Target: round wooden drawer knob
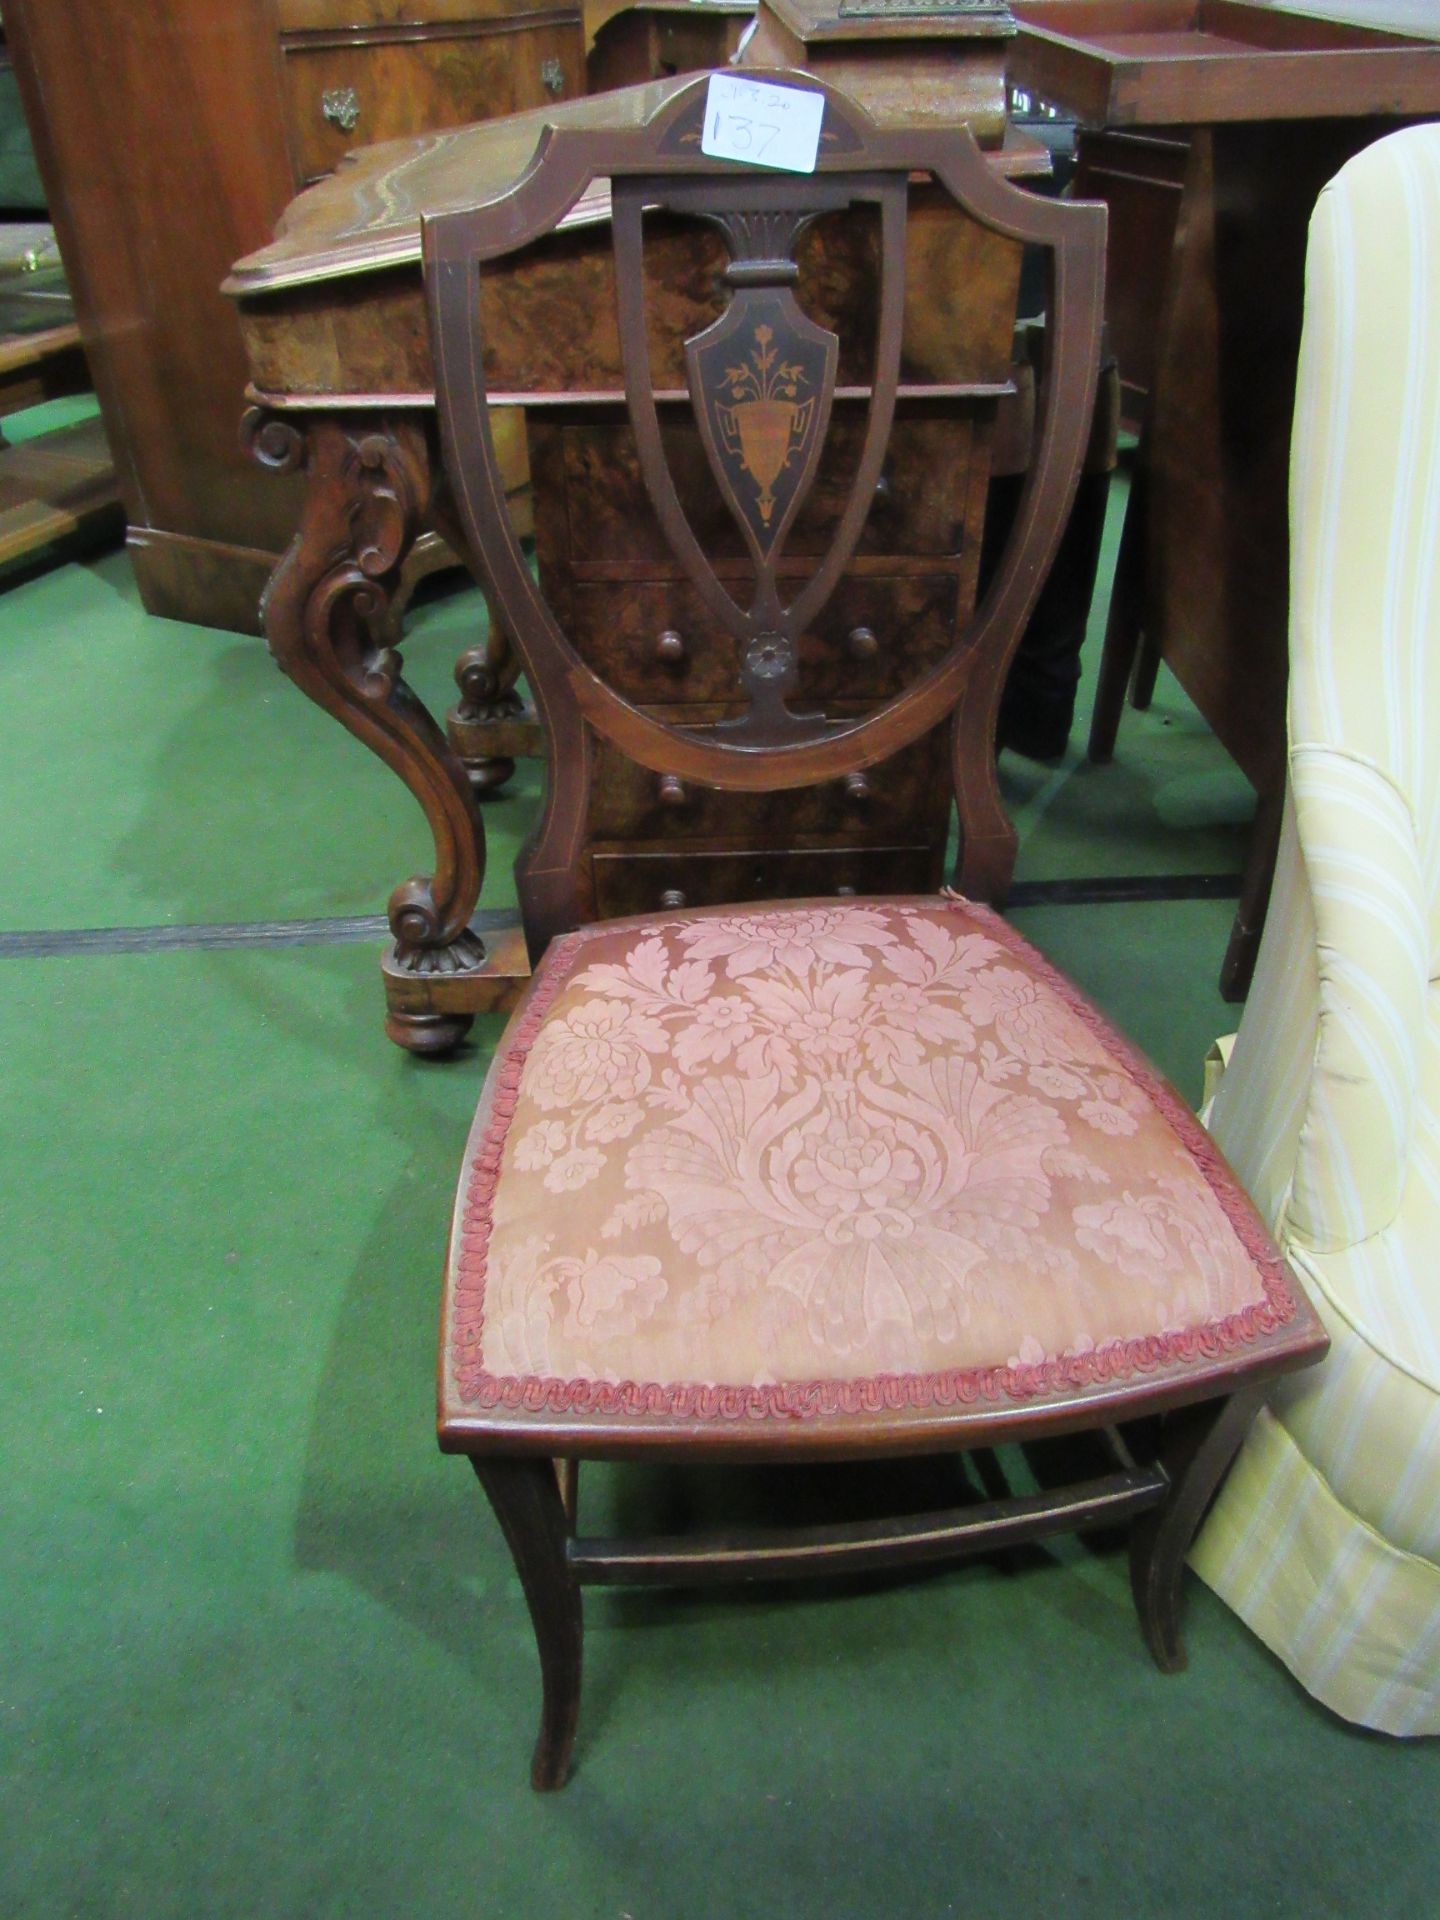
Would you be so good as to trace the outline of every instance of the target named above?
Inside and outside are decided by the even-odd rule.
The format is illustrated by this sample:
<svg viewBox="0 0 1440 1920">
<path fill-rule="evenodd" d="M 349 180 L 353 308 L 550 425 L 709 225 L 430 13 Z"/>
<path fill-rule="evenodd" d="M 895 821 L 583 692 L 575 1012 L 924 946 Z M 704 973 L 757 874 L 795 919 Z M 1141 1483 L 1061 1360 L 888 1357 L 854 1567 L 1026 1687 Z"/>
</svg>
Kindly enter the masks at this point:
<svg viewBox="0 0 1440 1920">
<path fill-rule="evenodd" d="M 683 909 L 686 904 L 686 897 L 683 891 L 676 889 L 666 889 L 660 897 L 660 905 L 662 909 L 671 910 Z"/>
<path fill-rule="evenodd" d="M 879 653 L 879 639 L 873 630 L 862 625 L 852 630 L 848 636 L 847 645 L 852 658 L 860 661 L 872 659 Z"/>
<path fill-rule="evenodd" d="M 688 802 L 688 793 L 680 778 L 672 774 L 661 775 L 658 784 L 658 795 L 661 805 L 671 809 L 683 808 Z"/>
<path fill-rule="evenodd" d="M 663 664 L 673 667 L 683 664 L 687 655 L 686 643 L 680 633 L 672 629 L 667 629 L 660 634 L 655 647 L 656 658 Z"/>
<path fill-rule="evenodd" d="M 861 805 L 869 800 L 871 792 L 870 782 L 864 772 L 856 771 L 846 776 L 843 783 L 843 789 L 847 800 L 852 804 Z"/>
</svg>

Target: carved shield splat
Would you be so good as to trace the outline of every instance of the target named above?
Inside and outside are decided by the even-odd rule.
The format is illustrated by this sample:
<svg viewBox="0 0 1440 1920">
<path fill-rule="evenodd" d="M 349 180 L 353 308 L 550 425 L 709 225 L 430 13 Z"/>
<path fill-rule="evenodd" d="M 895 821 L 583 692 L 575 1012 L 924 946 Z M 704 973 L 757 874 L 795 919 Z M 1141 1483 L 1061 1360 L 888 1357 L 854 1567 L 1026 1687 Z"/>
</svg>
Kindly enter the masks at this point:
<svg viewBox="0 0 1440 1920">
<path fill-rule="evenodd" d="M 835 781 L 909 750 L 952 716 L 963 885 L 1003 888 L 1013 845 L 994 779 L 993 729 L 1005 668 L 1060 538 L 1092 415 L 1103 290 L 1104 210 L 1039 198 L 1006 181 L 964 127 L 876 125 L 833 89 L 794 73 L 755 76 L 824 92 L 823 142 L 814 175 L 793 176 L 706 157 L 696 143 L 708 81 L 703 75 L 655 105 L 649 93 L 622 126 L 548 126 L 530 167 L 506 196 L 424 219 L 425 278 L 446 472 L 463 544 L 488 580 L 544 716 L 547 762 L 546 810 L 520 875 L 532 945 L 594 910 L 588 794 L 604 746 L 667 782 L 761 794 Z M 931 383 L 918 367 L 901 387 L 911 181 L 918 175 L 997 237 L 1043 249 L 1052 260 L 1044 386 L 1028 486 L 982 606 L 919 677 L 865 711 L 807 706 L 799 661 L 856 553 L 874 506 L 897 406 L 992 406 L 991 382 Z M 604 675 L 571 631 L 570 594 L 551 606 L 514 529 L 488 414 L 481 280 L 491 266 L 557 230 L 599 178 L 611 181 L 614 282 L 627 421 L 650 509 L 674 565 L 664 569 L 694 608 L 694 648 L 712 644 L 739 668 L 717 724 L 698 700 L 639 704 Z M 879 271 L 870 376 L 837 393 L 839 348 L 797 310 L 796 240 L 810 220 L 844 218 L 852 207 L 879 210 Z M 720 280 L 678 287 L 646 273 L 645 223 L 699 218 L 724 231 L 729 259 Z M 686 394 L 677 393 L 667 350 L 663 382 L 651 366 L 651 350 L 695 293 L 729 299 L 725 317 L 687 339 Z M 847 448 L 804 553 L 784 551 L 823 460 L 831 403 L 845 417 Z M 749 568 L 720 553 L 709 489 L 695 487 L 686 413 L 707 446 L 706 466 L 744 535 Z M 570 400 L 614 414 L 610 390 Z M 672 473 L 667 446 L 681 450 L 684 471 Z M 686 511 L 697 495 L 702 538 Z M 823 281 L 825 235 L 815 260 Z"/>
<path fill-rule="evenodd" d="M 744 289 L 715 324 L 685 346 L 691 396 L 717 483 L 762 563 L 776 551 L 810 485 L 827 428 L 838 357 L 838 339 L 803 316 L 788 289 Z"/>
<path fill-rule="evenodd" d="M 741 187 L 704 178 L 615 180 L 611 189 L 617 294 L 627 399 L 646 491 L 669 544 L 711 616 L 740 643 L 739 686 L 749 709 L 722 728 L 760 744 L 812 738 L 821 720 L 795 706 L 799 637 L 824 606 L 854 551 L 873 497 L 893 413 L 903 319 L 905 176 L 826 180 L 745 179 Z M 829 426 L 840 360 L 838 337 L 806 316 L 795 297 L 797 241 L 810 222 L 860 199 L 880 204 L 885 261 L 875 366 L 861 457 L 827 546 L 787 605 L 782 595 L 781 561 L 786 538 L 815 481 Z M 648 356 L 642 218 L 651 209 L 701 218 L 722 230 L 730 259 L 722 278 L 732 297 L 718 320 L 684 343 L 688 397 L 718 492 L 745 536 L 755 573 L 752 590 L 735 598 L 733 574 L 722 579 L 688 522 L 666 464 Z M 745 204 L 724 204 L 739 191 Z"/>
</svg>

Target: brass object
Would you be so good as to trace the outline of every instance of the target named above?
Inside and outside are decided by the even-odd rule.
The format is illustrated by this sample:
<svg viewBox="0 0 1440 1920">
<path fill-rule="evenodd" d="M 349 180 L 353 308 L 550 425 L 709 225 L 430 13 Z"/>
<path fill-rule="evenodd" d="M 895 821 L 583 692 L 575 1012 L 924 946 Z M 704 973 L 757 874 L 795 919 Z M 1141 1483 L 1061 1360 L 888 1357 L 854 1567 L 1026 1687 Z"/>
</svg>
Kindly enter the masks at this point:
<svg viewBox="0 0 1440 1920">
<path fill-rule="evenodd" d="M 352 132 L 357 125 L 360 115 L 359 101 L 353 87 L 325 89 L 322 95 L 321 106 L 324 119 L 346 133 Z"/>
</svg>

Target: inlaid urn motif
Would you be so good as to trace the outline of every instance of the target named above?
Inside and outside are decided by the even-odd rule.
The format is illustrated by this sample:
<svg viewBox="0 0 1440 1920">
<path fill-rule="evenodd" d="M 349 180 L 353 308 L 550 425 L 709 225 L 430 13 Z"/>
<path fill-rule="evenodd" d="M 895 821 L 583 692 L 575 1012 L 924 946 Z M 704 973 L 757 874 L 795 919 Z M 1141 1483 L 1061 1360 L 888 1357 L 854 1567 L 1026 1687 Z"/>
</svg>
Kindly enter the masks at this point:
<svg viewBox="0 0 1440 1920">
<path fill-rule="evenodd" d="M 724 371 L 730 402 L 717 401 L 716 412 L 726 451 L 739 459 L 741 466 L 759 488 L 757 505 L 763 524 L 769 528 L 775 508 L 774 484 L 795 455 L 805 446 L 814 406 L 814 396 L 800 397 L 810 382 L 801 363 L 783 359 L 770 326 L 761 324 L 754 329 L 755 346 L 745 361 Z"/>
</svg>

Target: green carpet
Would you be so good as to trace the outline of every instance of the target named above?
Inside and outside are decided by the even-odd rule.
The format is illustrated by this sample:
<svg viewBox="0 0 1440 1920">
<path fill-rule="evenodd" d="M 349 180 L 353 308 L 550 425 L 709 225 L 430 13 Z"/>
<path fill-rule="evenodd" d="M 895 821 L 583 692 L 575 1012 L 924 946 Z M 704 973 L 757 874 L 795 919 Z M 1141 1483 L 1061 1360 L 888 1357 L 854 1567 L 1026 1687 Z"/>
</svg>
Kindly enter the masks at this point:
<svg viewBox="0 0 1440 1920">
<path fill-rule="evenodd" d="M 462 1139 L 497 1020 L 481 1021 L 471 1055 L 442 1067 L 409 1061 L 381 1038 L 375 954 L 365 947 L 4 960 L 0 1034 L 9 1124 L 3 1189 L 5 1391 L 0 1403 L 0 1920 L 476 1915 L 519 1920 L 891 1920 L 891 1916 L 1421 1916 L 1432 1911 L 1440 1743 L 1394 1743 L 1348 1730 L 1307 1699 L 1235 1619 L 1192 1582 L 1187 1675 L 1162 1679 L 1140 1646 L 1120 1554 L 1077 1546 L 908 1581 L 745 1596 L 591 1594 L 578 1772 L 564 1795 L 539 1799 L 525 1783 L 538 1694 L 532 1641 L 511 1565 L 467 1468 L 434 1451 L 432 1373 L 439 1262 Z M 0 599 L 0 685 L 10 721 L 3 796 L 9 857 L 0 928 L 83 927 L 375 912 L 396 878 L 425 864 L 424 823 L 390 776 L 283 682 L 255 643 L 143 618 L 122 555 L 25 582 Z M 1115 769 L 1006 767 L 1006 787 L 1023 820 L 1025 877 L 1235 869 L 1242 790 L 1171 685 L 1150 716 L 1128 716 Z M 1031 908 L 1015 917 L 1194 1092 L 1203 1044 L 1231 1016 L 1214 993 L 1229 903 Z M 464 596 L 424 608 L 407 652 L 427 696 L 439 701 L 474 604 Z M 594 1469 L 585 1513 L 669 1514 L 688 1496 L 671 1475 Z M 485 905 L 510 900 L 508 864 L 534 801 L 534 775 L 486 813 L 496 854 Z"/>
<path fill-rule="evenodd" d="M 128 560 L 117 551 L 89 564 L 67 566 L 12 589 L 0 615 L 0 703 L 8 717 L 8 750 L 0 767 L 0 816 L 25 828 L 11 835 L 3 923 L 6 930 L 220 922 L 380 913 L 395 882 L 434 865 L 428 830 L 418 805 L 389 771 L 285 680 L 257 639 L 150 618 L 141 610 Z M 478 594 L 465 594 L 423 608 L 405 654 L 416 690 L 440 712 L 457 698 L 450 670 L 483 618 Z M 489 907 L 514 904 L 511 863 L 540 782 L 533 762 L 518 771 L 510 796 L 486 812 L 497 847 L 484 894 Z"/>
</svg>

